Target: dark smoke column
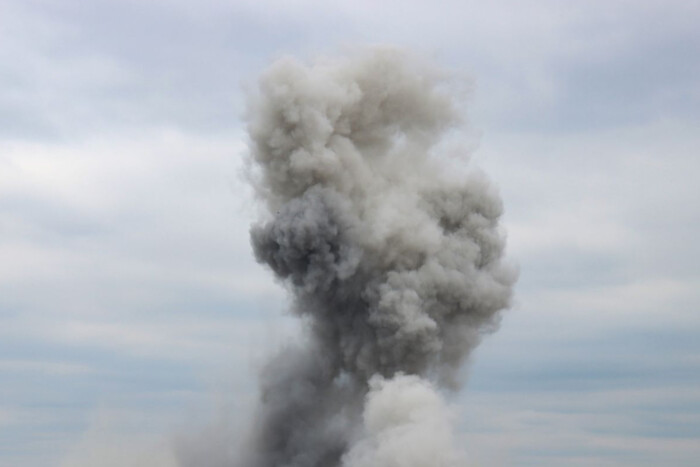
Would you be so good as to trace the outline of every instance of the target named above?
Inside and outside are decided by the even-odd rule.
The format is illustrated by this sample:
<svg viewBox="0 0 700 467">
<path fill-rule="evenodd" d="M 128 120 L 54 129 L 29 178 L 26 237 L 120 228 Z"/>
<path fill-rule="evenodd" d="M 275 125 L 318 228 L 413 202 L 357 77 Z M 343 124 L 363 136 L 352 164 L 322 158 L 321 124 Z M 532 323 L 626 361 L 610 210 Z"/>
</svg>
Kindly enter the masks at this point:
<svg viewBox="0 0 700 467">
<path fill-rule="evenodd" d="M 351 57 L 324 61 L 308 66 L 291 59 L 279 60 L 265 72 L 249 105 L 249 131 L 256 193 L 265 205 L 264 218 L 250 230 L 254 252 L 289 287 L 294 298 L 293 311 L 306 322 L 306 340 L 275 358 L 261 375 L 261 399 L 249 449 L 242 462 L 245 467 L 376 467 L 407 466 L 424 467 L 460 465 L 459 455 L 451 448 L 449 416 L 435 387 L 457 388 L 457 371 L 483 331 L 496 328 L 498 312 L 508 306 L 516 273 L 501 261 L 505 241 L 497 227 L 502 208 L 499 196 L 477 170 L 455 176 L 440 166 L 435 147 L 447 131 L 459 127 L 460 119 L 439 71 L 395 49 L 373 49 Z"/>
</svg>

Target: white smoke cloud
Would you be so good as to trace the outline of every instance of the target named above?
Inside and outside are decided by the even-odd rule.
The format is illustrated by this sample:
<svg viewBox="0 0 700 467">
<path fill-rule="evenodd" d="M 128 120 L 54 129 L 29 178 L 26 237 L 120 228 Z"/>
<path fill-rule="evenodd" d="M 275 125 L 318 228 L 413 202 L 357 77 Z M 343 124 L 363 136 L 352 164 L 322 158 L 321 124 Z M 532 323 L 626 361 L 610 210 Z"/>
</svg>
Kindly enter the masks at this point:
<svg viewBox="0 0 700 467">
<path fill-rule="evenodd" d="M 431 384 L 416 376 L 398 375 L 392 379 L 376 377 L 371 380 L 363 417 L 363 437 L 354 444 L 343 460 L 344 467 L 446 467 L 463 465 L 464 457 L 456 448 L 452 431 L 452 422 L 449 409 Z"/>
</svg>

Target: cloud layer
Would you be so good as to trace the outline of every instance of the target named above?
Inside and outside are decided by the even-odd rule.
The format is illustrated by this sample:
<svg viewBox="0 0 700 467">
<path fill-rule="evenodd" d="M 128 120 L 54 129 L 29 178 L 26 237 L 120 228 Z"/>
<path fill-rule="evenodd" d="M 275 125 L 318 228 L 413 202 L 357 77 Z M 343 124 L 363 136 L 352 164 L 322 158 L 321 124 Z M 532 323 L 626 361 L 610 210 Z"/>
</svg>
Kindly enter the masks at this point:
<svg viewBox="0 0 700 467">
<path fill-rule="evenodd" d="M 428 2 L 357 2 L 338 7 L 325 2 L 212 2 L 178 2 L 4 2 L 0 28 L 0 391 L 1 465 L 55 465 L 90 427 L 93 410 L 128 414 L 105 429 L 117 437 L 130 435 L 145 412 L 150 434 L 176 431 L 182 411 L 204 406 L 210 392 L 230 393 L 235 400 L 248 401 L 259 362 L 297 329 L 287 318 L 276 318 L 286 296 L 254 261 L 248 243 L 251 196 L 238 176 L 245 145 L 242 122 L 244 87 L 269 63 L 285 53 L 308 57 L 354 43 L 387 42 L 434 53 L 442 64 L 474 77 L 474 92 L 468 103 L 475 133 L 473 161 L 493 176 L 504 199 L 509 251 L 522 268 L 515 309 L 477 352 L 460 428 L 484 465 L 660 465 L 695 465 L 699 417 L 697 329 L 698 194 L 698 73 L 697 4 L 685 1 L 596 1 L 564 6 L 556 2 L 456 2 L 438 9 Z"/>
</svg>

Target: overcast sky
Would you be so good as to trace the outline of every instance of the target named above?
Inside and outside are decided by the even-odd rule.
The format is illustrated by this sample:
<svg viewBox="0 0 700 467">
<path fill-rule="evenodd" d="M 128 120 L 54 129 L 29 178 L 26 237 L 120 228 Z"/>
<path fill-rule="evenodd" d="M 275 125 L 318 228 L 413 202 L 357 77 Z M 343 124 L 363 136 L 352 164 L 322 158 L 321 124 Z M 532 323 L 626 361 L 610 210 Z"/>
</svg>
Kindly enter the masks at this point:
<svg viewBox="0 0 700 467">
<path fill-rule="evenodd" d="M 695 0 L 653 1 L 415 1 L 95 0 L 0 0 L 0 466 L 173 466 L 172 443 L 182 456 L 198 447 L 197 437 L 218 438 L 223 449 L 255 396 L 255 371 L 268 355 L 296 333 L 293 321 L 284 317 L 285 293 L 252 258 L 247 229 L 256 212 L 241 172 L 247 148 L 243 116 L 246 92 L 270 61 L 289 54 L 308 59 L 363 44 L 390 44 L 416 49 L 472 84 L 468 108 L 474 162 L 488 172 L 504 197 L 510 257 L 521 269 L 514 308 L 504 314 L 500 331 L 486 338 L 474 355 L 465 390 L 453 400 L 461 439 L 474 466 L 692 466 L 700 457 L 700 225 L 700 2 Z"/>
</svg>

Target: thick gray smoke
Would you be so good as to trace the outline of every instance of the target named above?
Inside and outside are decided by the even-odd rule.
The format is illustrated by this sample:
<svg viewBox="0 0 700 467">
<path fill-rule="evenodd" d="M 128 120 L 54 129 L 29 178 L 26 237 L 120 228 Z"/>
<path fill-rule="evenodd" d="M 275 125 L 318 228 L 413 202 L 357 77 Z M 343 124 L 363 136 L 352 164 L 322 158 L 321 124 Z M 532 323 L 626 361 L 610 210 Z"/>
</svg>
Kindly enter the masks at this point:
<svg viewBox="0 0 700 467">
<path fill-rule="evenodd" d="M 264 204 L 266 215 L 250 232 L 256 258 L 270 267 L 293 293 L 293 311 L 304 320 L 308 339 L 296 349 L 286 349 L 268 365 L 261 377 L 261 402 L 243 464 L 247 467 L 368 467 L 458 465 L 460 456 L 450 449 L 450 420 L 435 385 L 456 388 L 458 370 L 485 330 L 496 327 L 499 311 L 508 306 L 516 273 L 502 262 L 504 239 L 497 226 L 503 205 L 486 178 L 476 170 L 456 176 L 442 168 L 436 144 L 462 123 L 441 72 L 406 54 L 392 49 L 374 49 L 358 55 L 306 65 L 292 59 L 279 60 L 264 73 L 249 106 L 249 130 L 255 191 Z"/>
</svg>

